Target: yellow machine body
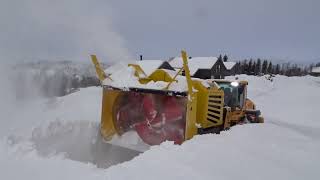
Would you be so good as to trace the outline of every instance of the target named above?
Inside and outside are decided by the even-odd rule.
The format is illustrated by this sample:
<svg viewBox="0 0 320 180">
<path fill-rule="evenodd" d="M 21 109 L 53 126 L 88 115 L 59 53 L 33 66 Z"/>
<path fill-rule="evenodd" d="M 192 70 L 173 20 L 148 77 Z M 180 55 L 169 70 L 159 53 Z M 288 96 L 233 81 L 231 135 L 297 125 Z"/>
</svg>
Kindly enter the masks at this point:
<svg viewBox="0 0 320 180">
<path fill-rule="evenodd" d="M 152 99 L 156 107 L 160 108 L 161 112 L 165 112 L 169 114 L 176 114 L 169 109 L 165 107 L 164 99 L 174 100 L 177 103 L 172 105 L 182 113 L 179 124 L 176 124 L 169 128 L 174 129 L 183 126 L 183 140 L 177 144 L 189 139 L 198 134 L 211 133 L 218 133 L 222 130 L 227 129 L 232 125 L 241 121 L 246 114 L 246 109 L 249 108 L 249 103 L 242 104 L 243 106 L 236 108 L 226 108 L 224 104 L 224 92 L 214 80 L 207 87 L 202 80 L 196 79 L 192 79 L 189 71 L 186 52 L 182 51 L 182 57 L 184 65 L 185 77 L 188 87 L 187 92 L 177 92 L 168 90 L 171 83 L 177 81 L 177 77 L 181 72 L 180 70 L 174 77 L 166 71 L 161 69 L 155 70 L 152 74 L 148 76 L 139 65 L 133 64 L 128 64 L 135 69 L 134 75 L 139 78 L 140 84 L 146 84 L 152 81 L 156 82 L 161 81 L 168 83 L 168 86 L 162 90 L 131 88 L 125 90 L 112 87 L 113 86 L 103 85 L 102 111 L 101 120 L 101 135 L 106 140 L 110 140 L 116 134 L 120 136 L 127 131 L 140 129 L 136 124 L 143 123 L 147 119 L 148 127 L 152 128 L 147 115 L 142 115 L 145 111 L 143 108 L 144 99 Z M 95 56 L 91 56 L 95 65 L 99 79 L 103 82 L 107 77 L 101 68 Z M 170 137 L 159 138 L 153 141 L 153 138 L 144 137 L 147 144 L 158 144 L 165 140 L 171 140 Z M 247 82 L 240 82 L 245 88 L 245 99 L 246 97 L 246 86 Z M 135 105 L 130 105 L 130 98 L 135 100 Z M 154 130 L 163 136 L 158 127 Z M 161 121 L 163 126 L 165 126 L 166 119 Z M 121 120 L 125 117 L 128 117 L 128 120 Z"/>
<path fill-rule="evenodd" d="M 240 95 L 243 100 L 240 104 L 235 107 L 226 107 L 226 104 L 225 107 L 226 111 L 224 119 L 224 123 L 225 123 L 224 129 L 225 129 L 233 125 L 235 125 L 244 121 L 248 114 L 259 111 L 257 109 L 256 111 L 256 106 L 253 101 L 247 98 L 247 90 L 248 82 L 246 81 L 238 81 L 240 82 L 221 79 L 215 79 L 213 80 L 209 80 L 209 83 L 214 87 L 219 87 L 219 84 L 230 84 L 234 82 L 237 82 L 239 87 L 242 87 L 243 91 L 241 95 Z M 256 121 L 253 122 L 257 123 L 262 123 L 264 122 L 264 118 L 259 114 Z"/>
</svg>

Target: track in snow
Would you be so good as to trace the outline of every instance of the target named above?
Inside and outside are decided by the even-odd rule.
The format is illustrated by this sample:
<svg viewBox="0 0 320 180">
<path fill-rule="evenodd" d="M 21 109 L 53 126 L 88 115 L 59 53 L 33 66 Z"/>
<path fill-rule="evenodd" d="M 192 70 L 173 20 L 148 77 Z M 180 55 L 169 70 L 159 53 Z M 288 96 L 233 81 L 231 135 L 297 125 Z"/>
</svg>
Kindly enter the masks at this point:
<svg viewBox="0 0 320 180">
<path fill-rule="evenodd" d="M 45 128 L 39 127 L 34 129 L 32 133 L 32 137 L 28 140 L 12 136 L 10 139 L 13 145 L 18 145 L 22 143 L 31 142 L 33 148 L 40 156 L 47 157 L 58 155 L 63 155 L 64 158 L 85 163 L 89 163 L 97 165 L 100 168 L 106 168 L 132 159 L 136 156 L 140 154 L 140 152 L 118 146 L 113 145 L 103 142 L 99 134 L 99 127 L 98 123 L 83 121 L 66 122 L 58 121 L 53 121 Z"/>
<path fill-rule="evenodd" d="M 283 121 L 272 119 L 271 118 L 265 123 L 268 123 L 281 127 L 291 130 L 292 130 L 299 133 L 304 136 L 311 138 L 311 139 L 320 141 L 320 129 L 315 127 L 311 127 L 289 123 Z"/>
</svg>

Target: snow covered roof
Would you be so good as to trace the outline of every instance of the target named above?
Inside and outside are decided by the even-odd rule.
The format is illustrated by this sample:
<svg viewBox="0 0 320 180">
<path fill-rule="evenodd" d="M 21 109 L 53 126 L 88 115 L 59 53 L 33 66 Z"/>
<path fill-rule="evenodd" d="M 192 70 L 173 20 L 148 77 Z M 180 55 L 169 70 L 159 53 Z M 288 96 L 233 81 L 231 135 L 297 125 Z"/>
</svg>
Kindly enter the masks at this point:
<svg viewBox="0 0 320 180">
<path fill-rule="evenodd" d="M 215 57 L 192 57 L 192 58 L 188 60 L 188 64 L 190 71 L 191 75 L 194 75 L 197 71 L 199 69 L 209 69 L 217 62 L 217 58 Z M 172 67 L 177 68 L 182 68 L 183 66 L 183 62 L 182 57 L 174 57 L 169 63 Z"/>
<path fill-rule="evenodd" d="M 320 73 L 320 67 L 313 67 L 312 70 L 313 73 Z"/>
<path fill-rule="evenodd" d="M 223 62 L 227 70 L 231 70 L 236 64 L 235 62 Z"/>
<path fill-rule="evenodd" d="M 136 64 L 139 65 L 146 74 L 149 75 L 152 73 L 161 66 L 164 62 L 165 61 L 159 60 L 144 60 L 140 61 L 136 61 L 132 64 Z"/>
<path fill-rule="evenodd" d="M 176 69 L 178 69 L 182 68 L 183 64 L 182 58 L 180 57 L 173 57 L 175 58 L 171 59 L 168 61 L 170 65 Z"/>
<path fill-rule="evenodd" d="M 148 76 L 161 66 L 164 62 L 165 61 L 159 60 L 144 60 L 142 61 L 134 61 L 130 64 L 134 64 L 139 65 L 142 69 Z M 128 66 L 128 64 L 123 62 L 120 62 L 113 65 L 112 65 L 105 69 L 105 73 L 108 74 L 112 74 L 119 71 L 119 70 L 123 69 Z"/>
</svg>

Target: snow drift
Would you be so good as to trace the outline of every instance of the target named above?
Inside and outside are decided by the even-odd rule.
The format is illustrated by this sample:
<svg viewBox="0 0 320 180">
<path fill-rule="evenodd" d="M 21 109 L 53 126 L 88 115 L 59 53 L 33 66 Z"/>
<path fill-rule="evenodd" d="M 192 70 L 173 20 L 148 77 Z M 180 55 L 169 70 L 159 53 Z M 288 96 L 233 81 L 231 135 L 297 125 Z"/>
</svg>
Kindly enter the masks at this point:
<svg viewBox="0 0 320 180">
<path fill-rule="evenodd" d="M 249 81 L 249 98 L 253 99 L 265 117 L 265 124 L 252 124 L 237 126 L 218 135 L 199 135 L 179 146 L 167 141 L 159 146 L 154 146 L 149 150 L 130 161 L 104 169 L 97 168 L 90 154 L 95 143 L 98 139 L 95 132 L 98 127 L 100 116 L 101 88 L 87 88 L 61 98 L 45 99 L 39 99 L 18 107 L 18 113 L 10 116 L 10 120 L 1 118 L 1 127 L 0 160 L 1 178 L 6 179 L 127 179 L 214 179 L 315 179 L 319 176 L 318 169 L 320 165 L 320 124 L 317 110 L 320 100 L 320 79 L 312 77 L 292 77 L 276 76 L 272 82 L 263 77 L 257 77 L 241 75 L 239 79 L 245 79 Z"/>
</svg>

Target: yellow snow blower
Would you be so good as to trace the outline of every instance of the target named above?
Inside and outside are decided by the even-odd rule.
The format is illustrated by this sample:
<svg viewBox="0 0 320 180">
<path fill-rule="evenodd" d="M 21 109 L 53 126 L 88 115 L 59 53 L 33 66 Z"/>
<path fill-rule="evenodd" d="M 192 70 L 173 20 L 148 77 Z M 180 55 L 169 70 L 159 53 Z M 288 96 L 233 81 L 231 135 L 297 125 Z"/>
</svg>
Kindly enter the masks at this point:
<svg viewBox="0 0 320 180">
<path fill-rule="evenodd" d="M 244 81 L 210 80 L 206 80 L 191 78 L 188 63 L 186 51 L 182 51 L 183 67 L 179 72 L 163 69 L 156 69 L 150 74 L 145 73 L 146 70 L 141 68 L 137 63 L 128 64 L 124 65 L 112 66 L 104 71 L 101 67 L 95 55 L 91 55 L 92 62 L 95 66 L 97 74 L 101 82 L 103 89 L 101 124 L 100 133 L 105 141 L 111 141 L 114 136 L 120 137 L 128 132 L 136 132 L 143 142 L 149 145 L 157 145 L 164 141 L 174 141 L 175 144 L 180 144 L 198 134 L 213 133 L 217 133 L 239 123 L 245 123 L 246 121 L 254 123 L 262 123 L 263 121 L 260 111 L 255 109 L 254 103 L 247 98 L 247 88 L 248 82 Z M 182 71 L 184 71 L 185 76 L 182 76 Z"/>
</svg>

